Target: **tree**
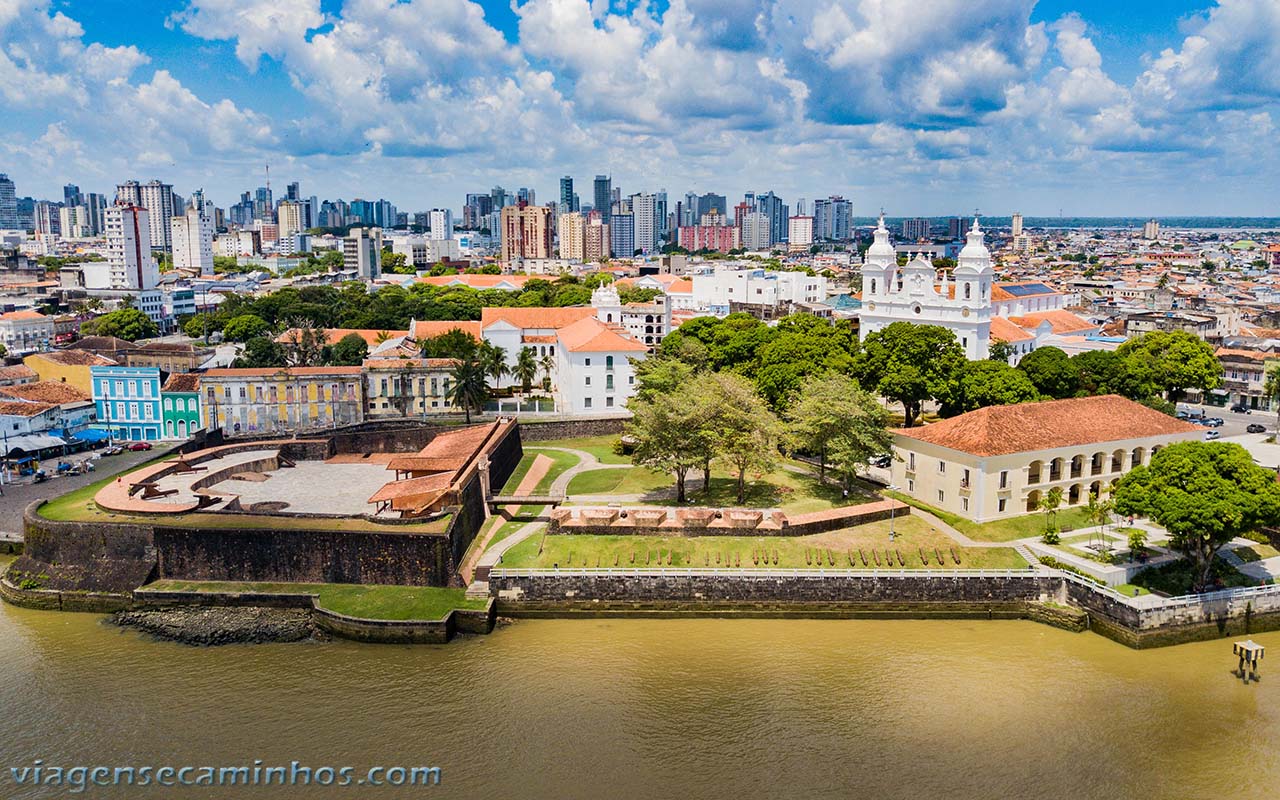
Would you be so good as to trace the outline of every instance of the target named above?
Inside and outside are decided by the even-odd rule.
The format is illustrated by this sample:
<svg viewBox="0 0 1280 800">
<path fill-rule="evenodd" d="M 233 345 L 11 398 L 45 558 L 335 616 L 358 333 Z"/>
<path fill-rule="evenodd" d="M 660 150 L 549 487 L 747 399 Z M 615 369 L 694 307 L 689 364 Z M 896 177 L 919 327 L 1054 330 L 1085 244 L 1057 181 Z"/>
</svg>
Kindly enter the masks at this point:
<svg viewBox="0 0 1280 800">
<path fill-rule="evenodd" d="M 695 373 L 694 368 L 682 361 L 675 358 L 660 355 L 632 361 L 634 375 L 636 383 L 635 396 L 647 400 L 652 400 L 659 395 L 668 395 L 687 382 Z"/>
<path fill-rule="evenodd" d="M 552 376 L 556 366 L 555 358 L 552 353 L 548 352 L 543 354 L 539 360 L 539 365 L 544 375 L 543 382 L 543 386 L 544 390 L 550 391 Z"/>
<path fill-rule="evenodd" d="M 636 443 L 632 456 L 633 463 L 660 472 L 673 474 L 676 482 L 676 503 L 686 503 L 686 483 L 688 472 L 703 462 L 701 454 L 689 446 L 690 433 L 703 431 L 707 423 L 706 406 L 694 391 L 683 391 L 690 385 L 648 400 L 635 398 L 627 405 L 633 416 L 626 426 L 626 433 L 635 439 Z"/>
<path fill-rule="evenodd" d="M 478 350 L 458 360 L 452 371 L 452 382 L 446 394 L 446 399 L 452 406 L 463 408 L 467 425 L 471 420 L 471 412 L 473 408 L 478 412 L 483 409 L 483 405 L 489 394 L 485 379 L 486 372 Z"/>
<path fill-rule="evenodd" d="M 1110 520 L 1114 505 L 1114 501 L 1110 499 L 1102 500 L 1097 492 L 1090 492 L 1087 500 L 1086 511 L 1086 517 L 1088 521 L 1101 528 L 1099 538 L 1102 552 L 1110 551 L 1109 541 L 1106 536 L 1106 525 Z"/>
<path fill-rule="evenodd" d="M 1047 544 L 1057 544 L 1060 540 L 1056 514 L 1063 500 L 1063 492 L 1061 487 L 1054 487 L 1044 494 L 1039 501 L 1039 507 L 1045 514 L 1045 526 L 1042 540 Z"/>
<path fill-rule="evenodd" d="M 809 379 L 802 387 L 787 416 L 789 433 L 792 443 L 819 456 L 820 479 L 825 479 L 828 460 L 833 463 L 844 489 L 851 489 L 858 470 L 864 468 L 872 456 L 891 451 L 892 437 L 888 430 L 888 412 L 850 377 L 832 373 L 822 377 Z"/>
<path fill-rule="evenodd" d="M 419 349 L 423 358 L 462 358 L 474 352 L 479 346 L 479 342 L 470 334 L 458 328 L 453 328 L 435 337 L 424 339 L 419 343 Z"/>
<path fill-rule="evenodd" d="M 316 325 L 310 319 L 295 319 L 286 335 L 283 345 L 284 360 L 288 366 L 297 367 L 321 366 L 323 362 L 324 350 L 327 340 L 327 334 L 325 330 Z"/>
<path fill-rule="evenodd" d="M 1017 365 L 1017 369 L 1023 372 L 1040 393 L 1054 399 L 1062 399 L 1074 396 L 1078 387 L 1078 375 L 1066 353 L 1057 347 L 1039 347 L 1023 357 Z"/>
<path fill-rule="evenodd" d="M 514 366 L 511 371 L 513 376 L 520 382 L 523 393 L 528 394 L 538 371 L 538 364 L 534 351 L 531 347 L 525 346 L 519 352 Z"/>
<path fill-rule="evenodd" d="M 989 360 L 1007 363 L 1015 354 L 1014 348 L 1010 343 L 1000 339 L 992 339 L 988 351 L 988 356 Z"/>
<path fill-rule="evenodd" d="M 492 344 L 487 341 L 482 341 L 479 347 L 478 356 L 484 374 L 494 379 L 495 386 L 500 382 L 502 377 L 510 372 L 506 362 L 506 352 L 504 348 Z"/>
<path fill-rule="evenodd" d="M 1280 431 L 1280 365 L 1272 367 L 1267 371 L 1263 391 L 1264 397 L 1274 405 L 1277 410 L 1277 430 Z"/>
<path fill-rule="evenodd" d="M 221 329 L 221 324 L 215 315 L 204 313 L 198 313 L 191 316 L 183 325 L 183 331 L 189 338 L 202 338 Z"/>
<path fill-rule="evenodd" d="M 861 354 L 855 359 L 853 370 L 861 377 L 863 386 L 873 386 L 883 397 L 903 405 L 905 427 L 911 427 L 919 415 L 923 402 L 932 397 L 951 396 L 966 360 L 963 350 L 952 332 L 940 326 L 920 325 L 904 322 L 896 322 L 866 336 Z"/>
<path fill-rule="evenodd" d="M 1206 390 L 1217 388 L 1222 384 L 1223 369 L 1209 344 L 1193 335 L 1182 331 L 1153 331 L 1126 342 L 1116 351 L 1144 397 L 1162 393 L 1173 403 L 1179 401 L 1190 387 Z"/>
<path fill-rule="evenodd" d="M 270 330 L 269 324 L 259 316 L 251 314 L 243 314 L 230 319 L 223 328 L 223 336 L 225 340 L 235 342 L 243 342 L 255 337 L 262 336 Z"/>
<path fill-rule="evenodd" d="M 1001 361 L 987 360 L 968 362 L 962 367 L 959 380 L 955 384 L 955 390 L 950 396 L 939 398 L 942 403 L 941 413 L 945 416 L 951 416 L 984 407 L 1036 401 L 1041 395 L 1024 372 Z"/>
<path fill-rule="evenodd" d="M 708 392 L 711 400 L 710 433 L 716 455 L 736 472 L 737 502 L 742 503 L 745 499 L 745 479 L 748 470 L 769 471 L 778 461 L 778 447 L 781 431 L 780 423 L 748 381 L 738 376 L 727 373 L 715 373 L 700 380 L 699 384 Z"/>
<path fill-rule="evenodd" d="M 7 347 L 0 343 L 0 358 L 3 358 L 8 354 Z"/>
<path fill-rule="evenodd" d="M 368 354 L 368 344 L 363 337 L 356 333 L 349 333 L 331 347 L 328 359 L 329 364 L 336 366 L 360 366 Z"/>
<path fill-rule="evenodd" d="M 271 339 L 266 337 L 256 337 L 246 342 L 243 353 L 234 361 L 234 366 L 240 368 L 272 368 L 285 366 L 286 360 L 283 348 Z"/>
<path fill-rule="evenodd" d="M 137 308 L 128 307 L 119 309 L 81 324 L 81 332 L 85 335 L 112 336 L 129 341 L 154 337 L 158 335 L 158 327 L 147 315 Z"/>
<path fill-rule="evenodd" d="M 1114 351 L 1100 350 L 1093 350 L 1080 353 L 1069 358 L 1077 377 L 1077 395 L 1092 396 L 1108 394 L 1120 394 L 1132 399 L 1134 395 L 1126 374 L 1124 362 Z"/>
<path fill-rule="evenodd" d="M 1195 570 L 1194 590 L 1203 591 L 1208 588 L 1214 560 L 1220 548 L 1234 538 L 1280 522 L 1280 489 L 1274 471 L 1256 465 L 1247 451 L 1239 445 L 1222 442 L 1182 442 L 1162 449 L 1152 457 L 1149 465 L 1140 465 L 1119 479 L 1113 491 L 1116 510 L 1121 514 L 1149 517 L 1168 531 L 1170 544 L 1189 558 Z"/>
</svg>

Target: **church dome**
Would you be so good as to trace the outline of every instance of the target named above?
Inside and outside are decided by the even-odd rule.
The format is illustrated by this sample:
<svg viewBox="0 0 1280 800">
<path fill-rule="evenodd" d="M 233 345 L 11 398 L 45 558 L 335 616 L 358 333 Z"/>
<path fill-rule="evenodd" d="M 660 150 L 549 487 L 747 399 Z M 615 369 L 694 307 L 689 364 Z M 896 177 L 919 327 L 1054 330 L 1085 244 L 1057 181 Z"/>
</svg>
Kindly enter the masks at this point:
<svg viewBox="0 0 1280 800">
<path fill-rule="evenodd" d="M 890 240 L 890 234 L 885 226 L 883 214 L 881 215 L 876 229 L 874 233 L 874 241 L 865 254 L 865 260 L 880 259 L 888 259 L 896 262 L 896 252 Z"/>
<path fill-rule="evenodd" d="M 966 244 L 959 253 L 957 271 L 966 271 L 990 264 L 991 255 L 984 243 L 984 234 L 980 228 L 976 216 L 972 227 L 966 236 Z"/>
</svg>

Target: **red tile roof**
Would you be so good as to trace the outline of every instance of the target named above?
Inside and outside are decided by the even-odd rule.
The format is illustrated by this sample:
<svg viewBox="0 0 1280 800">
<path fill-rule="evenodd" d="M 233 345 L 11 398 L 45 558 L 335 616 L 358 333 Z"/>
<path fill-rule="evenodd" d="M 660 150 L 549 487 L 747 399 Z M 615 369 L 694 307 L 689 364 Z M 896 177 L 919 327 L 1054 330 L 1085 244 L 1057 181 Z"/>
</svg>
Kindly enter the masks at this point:
<svg viewBox="0 0 1280 800">
<path fill-rule="evenodd" d="M 990 337 L 1010 343 L 1032 340 L 1034 336 L 1026 330 L 1002 317 L 992 317 L 990 327 Z"/>
<path fill-rule="evenodd" d="M 482 315 L 481 324 L 482 329 L 486 329 L 497 322 L 502 321 L 522 329 L 557 329 L 564 328 L 583 319 L 594 316 L 594 309 L 589 307 L 537 308 L 534 307 L 486 307 L 481 310 Z"/>
<path fill-rule="evenodd" d="M 39 381 L 20 385 L 0 387 L 0 396 L 24 401 L 55 404 L 78 402 L 85 402 L 91 399 L 89 395 L 69 384 L 58 381 Z"/>
<path fill-rule="evenodd" d="M 990 456 L 1198 432 L 1197 427 L 1117 395 L 1101 396 L 988 407 L 919 427 L 899 429 L 894 432 L 899 436 L 978 456 Z"/>
<path fill-rule="evenodd" d="M 368 329 L 358 329 L 331 328 L 325 330 L 325 343 L 331 345 L 338 343 L 346 336 L 354 333 L 359 336 L 371 347 L 376 345 L 388 339 L 406 335 L 407 331 Z M 283 344 L 291 342 L 300 329 L 290 328 L 276 337 L 275 342 Z"/>
<path fill-rule="evenodd" d="M 1051 326 L 1051 332 L 1058 335 L 1072 333 L 1091 332 L 1097 330 L 1099 326 L 1088 321 L 1068 311 L 1062 310 L 1051 310 L 1053 311 L 1035 312 L 1015 317 L 1010 317 L 1010 321 L 1023 328 L 1033 329 L 1037 327 L 1044 321 L 1048 321 Z"/>
<path fill-rule="evenodd" d="M 162 389 L 165 392 L 198 392 L 200 388 L 200 375 L 196 373 L 173 373 L 168 379 Z"/>
<path fill-rule="evenodd" d="M 642 352 L 647 350 L 647 346 L 619 330 L 606 325 L 592 317 L 583 319 L 559 331 L 559 340 L 570 352 Z"/>
<path fill-rule="evenodd" d="M 468 334 L 477 340 L 481 339 L 481 323 L 477 321 L 462 321 L 412 320 L 408 336 L 417 341 L 438 337 L 453 330 L 458 330 Z"/>
</svg>

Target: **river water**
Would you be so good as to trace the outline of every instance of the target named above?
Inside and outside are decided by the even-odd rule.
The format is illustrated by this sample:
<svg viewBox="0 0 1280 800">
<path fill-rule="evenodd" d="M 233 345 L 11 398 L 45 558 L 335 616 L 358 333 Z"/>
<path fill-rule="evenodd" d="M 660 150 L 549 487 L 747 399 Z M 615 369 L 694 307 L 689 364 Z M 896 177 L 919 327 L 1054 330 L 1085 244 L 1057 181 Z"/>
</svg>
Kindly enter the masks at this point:
<svg viewBox="0 0 1280 800">
<path fill-rule="evenodd" d="M 1095 798 L 1263 797 L 1280 789 L 1280 667 L 1264 660 L 1262 682 L 1245 686 L 1232 675 L 1231 642 L 1220 641 L 1138 652 L 1091 634 L 1073 634 L 1023 621 L 572 620 L 523 621 L 443 646 L 362 645 L 345 641 L 200 649 L 156 641 L 105 625 L 101 616 L 30 611 L 0 606 L 0 798 L 73 797 L 63 790 L 17 788 L 8 771 L 42 758 L 49 765 L 232 765 L 299 761 L 312 766 L 439 766 L 442 783 L 430 788 L 179 789 L 90 787 L 83 796 L 104 798 L 383 797 L 532 798 Z M 1280 656 L 1280 633 L 1254 637 Z"/>
</svg>

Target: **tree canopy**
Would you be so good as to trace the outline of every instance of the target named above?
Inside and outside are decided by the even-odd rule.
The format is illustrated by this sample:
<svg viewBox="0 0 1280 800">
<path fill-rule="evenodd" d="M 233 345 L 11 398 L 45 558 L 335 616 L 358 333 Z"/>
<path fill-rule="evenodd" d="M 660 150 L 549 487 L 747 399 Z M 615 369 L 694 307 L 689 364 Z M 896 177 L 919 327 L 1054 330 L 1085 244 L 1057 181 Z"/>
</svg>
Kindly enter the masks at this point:
<svg viewBox="0 0 1280 800">
<path fill-rule="evenodd" d="M 913 426 L 925 400 L 952 396 L 966 361 L 961 345 L 951 331 L 940 326 L 920 325 L 904 322 L 894 322 L 882 329 L 868 334 L 863 343 L 863 351 L 855 360 L 854 370 L 862 379 L 863 385 L 874 389 L 889 400 L 901 403 L 904 409 L 904 426 Z"/>
<path fill-rule="evenodd" d="M 87 321 L 81 325 L 81 334 L 86 335 L 111 336 L 130 341 L 155 337 L 159 334 L 158 327 L 145 313 L 136 308 L 129 307 L 120 309 Z"/>
<path fill-rule="evenodd" d="M 1195 584 L 1198 591 L 1208 588 L 1214 558 L 1221 547 L 1237 536 L 1280 522 L 1280 486 L 1273 471 L 1256 465 L 1247 451 L 1237 444 L 1221 442 L 1184 442 L 1163 448 L 1152 457 L 1149 464 L 1136 467 L 1117 482 L 1113 494 L 1116 512 L 1123 514 L 1149 517 L 1169 532 L 1171 544 L 1185 554 L 1197 568 L 1199 577 Z"/>
<path fill-rule="evenodd" d="M 851 489 L 859 470 L 864 470 L 872 456 L 891 452 L 892 436 L 888 430 L 889 413 L 852 378 L 835 372 L 809 380 L 802 387 L 787 416 L 790 443 L 795 448 L 818 455 L 820 478 L 825 477 L 827 464 L 831 463 L 846 490 Z"/>
<path fill-rule="evenodd" d="M 950 395 L 940 398 L 942 416 L 951 416 L 989 406 L 1032 402 L 1040 399 L 1040 392 L 1024 372 L 1000 361 L 986 360 L 967 362 L 961 370 L 959 378 L 954 385 L 955 389 Z"/>
<path fill-rule="evenodd" d="M 1207 390 L 1221 387 L 1223 371 L 1211 345 L 1191 334 L 1183 331 L 1162 332 L 1153 331 L 1126 342 L 1117 351 L 1138 391 L 1145 397 L 1162 393 L 1171 401 L 1177 402 L 1190 387 Z"/>
<path fill-rule="evenodd" d="M 1057 347 L 1048 346 L 1038 348 L 1022 357 L 1016 366 L 1029 380 L 1038 392 L 1051 399 L 1063 399 L 1075 396 L 1079 385 L 1079 376 L 1066 353 Z"/>
</svg>

